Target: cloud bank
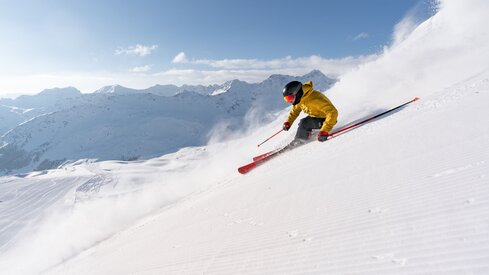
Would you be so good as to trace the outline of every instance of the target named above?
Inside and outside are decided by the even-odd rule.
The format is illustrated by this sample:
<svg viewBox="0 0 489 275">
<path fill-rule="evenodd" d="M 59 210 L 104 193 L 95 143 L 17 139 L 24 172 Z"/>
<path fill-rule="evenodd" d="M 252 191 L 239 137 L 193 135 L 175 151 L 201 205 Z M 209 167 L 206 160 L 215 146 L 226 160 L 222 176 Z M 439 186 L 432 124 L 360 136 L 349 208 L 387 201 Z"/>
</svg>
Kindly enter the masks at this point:
<svg viewBox="0 0 489 275">
<path fill-rule="evenodd" d="M 229 70 L 267 70 L 290 69 L 302 69 L 309 70 L 322 68 L 326 74 L 337 76 L 346 72 L 364 62 L 375 58 L 376 55 L 352 57 L 347 57 L 336 59 L 331 59 L 323 58 L 318 55 L 314 55 L 307 57 L 303 57 L 293 58 L 289 56 L 283 58 L 266 60 L 252 59 L 223 59 L 219 60 L 203 59 L 188 60 L 184 52 L 180 52 L 173 60 L 173 63 L 179 63 L 199 65 L 204 65 L 214 69 Z"/>
<path fill-rule="evenodd" d="M 352 56 L 334 59 L 330 58 L 324 58 L 318 55 L 313 55 L 306 57 L 299 57 L 295 58 L 288 56 L 281 58 L 264 60 L 258 59 L 189 59 L 185 52 L 180 52 L 173 58 L 172 62 L 176 67 L 164 70 L 154 74 L 153 76 L 163 80 L 173 80 L 172 84 L 210 84 L 221 83 L 229 80 L 236 79 L 251 82 L 258 82 L 262 81 L 272 74 L 302 75 L 316 69 L 321 71 L 330 77 L 335 78 L 358 67 L 361 64 L 375 59 L 378 55 L 358 56 L 354 57 Z"/>
<path fill-rule="evenodd" d="M 7 94 L 30 94 L 37 93 L 47 88 L 73 86 L 86 93 L 92 92 L 104 86 L 117 84 L 132 88 L 143 89 L 157 84 L 192 85 L 200 85 L 220 84 L 229 80 L 238 79 L 252 83 L 261 82 L 273 74 L 283 74 L 297 76 L 305 74 L 316 69 L 321 71 L 330 77 L 337 77 L 356 68 L 363 63 L 376 59 L 376 55 L 349 57 L 330 59 L 316 55 L 295 58 L 288 56 L 282 58 L 265 60 L 257 59 L 222 59 L 218 60 L 208 59 L 189 59 L 184 52 L 180 52 L 171 60 L 174 67 L 162 70 L 156 65 L 146 65 L 129 68 L 124 72 L 115 73 L 106 71 L 92 72 L 59 72 L 23 75 L 0 75 L 0 99 Z M 156 46 L 147 48 L 134 46 L 126 49 L 120 49 L 119 54 L 135 54 L 141 57 L 150 53 Z"/>
</svg>

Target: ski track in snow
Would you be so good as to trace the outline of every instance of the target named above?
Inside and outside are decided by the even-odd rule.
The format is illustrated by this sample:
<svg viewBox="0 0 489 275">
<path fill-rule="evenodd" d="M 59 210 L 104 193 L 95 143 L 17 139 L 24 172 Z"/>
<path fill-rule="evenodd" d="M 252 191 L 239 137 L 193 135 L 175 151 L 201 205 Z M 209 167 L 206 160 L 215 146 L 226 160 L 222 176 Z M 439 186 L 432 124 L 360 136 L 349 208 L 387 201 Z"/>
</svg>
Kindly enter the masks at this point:
<svg viewBox="0 0 489 275">
<path fill-rule="evenodd" d="M 89 176 L 73 176 L 65 174 L 62 179 L 47 177 L 42 178 L 42 173 L 33 173 L 30 177 L 26 178 L 6 177 L 0 178 L 0 247 L 0 252 L 4 246 L 8 246 L 8 242 L 14 240 L 14 235 L 20 231 L 26 224 L 35 222 L 44 211 L 57 202 L 72 188 L 84 182 Z"/>
</svg>

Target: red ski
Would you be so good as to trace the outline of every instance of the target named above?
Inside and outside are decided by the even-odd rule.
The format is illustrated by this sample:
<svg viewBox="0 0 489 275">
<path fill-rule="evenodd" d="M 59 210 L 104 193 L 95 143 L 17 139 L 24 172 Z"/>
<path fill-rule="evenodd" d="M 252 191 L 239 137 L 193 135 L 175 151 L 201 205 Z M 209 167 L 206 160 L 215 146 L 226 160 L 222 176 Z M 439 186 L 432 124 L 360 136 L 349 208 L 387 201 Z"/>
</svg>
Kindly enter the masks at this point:
<svg viewBox="0 0 489 275">
<path fill-rule="evenodd" d="M 261 155 L 254 157 L 252 162 L 246 165 L 239 167 L 238 170 L 239 173 L 244 174 L 248 173 L 251 170 L 255 168 L 259 165 L 275 156 L 276 156 L 283 151 L 286 147 L 278 149 L 277 149 Z"/>
<path fill-rule="evenodd" d="M 253 157 L 253 160 L 254 162 L 259 161 L 263 159 L 265 159 L 271 155 L 272 155 L 277 152 L 283 149 L 281 148 L 279 149 L 277 149 L 273 150 L 261 155 Z"/>
<path fill-rule="evenodd" d="M 264 154 L 254 157 L 252 162 L 238 168 L 238 173 L 245 174 L 275 156 L 276 156 L 287 148 L 287 145 L 286 147 L 273 150 Z M 342 133 L 357 127 L 367 122 L 371 121 L 388 113 L 403 107 L 406 105 L 418 100 L 420 98 L 416 97 L 415 98 L 405 103 L 384 112 L 368 118 L 357 123 L 352 124 L 332 133 L 330 138 L 337 136 Z"/>
</svg>

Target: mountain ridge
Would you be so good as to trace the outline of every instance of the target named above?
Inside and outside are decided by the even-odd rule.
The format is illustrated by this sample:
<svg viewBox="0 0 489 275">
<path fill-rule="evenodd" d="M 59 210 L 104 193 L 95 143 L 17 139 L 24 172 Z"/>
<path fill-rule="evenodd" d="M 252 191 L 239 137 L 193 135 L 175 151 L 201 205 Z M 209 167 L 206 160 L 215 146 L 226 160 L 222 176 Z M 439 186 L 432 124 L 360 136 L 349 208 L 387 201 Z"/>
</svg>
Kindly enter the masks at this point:
<svg viewBox="0 0 489 275">
<path fill-rule="evenodd" d="M 34 96 L 25 96 L 9 102 L 11 104 L 19 103 L 23 106 L 35 105 L 37 107 L 27 117 L 17 113 L 18 118 L 10 129 L 2 129 L 3 134 L 0 139 L 0 174 L 23 173 L 35 170 L 42 170 L 56 167 L 62 163 L 86 158 L 103 160 L 114 159 L 122 160 L 154 157 L 174 151 L 183 147 L 204 145 L 212 135 L 214 126 L 224 123 L 229 132 L 236 132 L 247 126 L 246 115 L 252 109 L 263 122 L 271 119 L 274 112 L 284 109 L 289 105 L 281 99 L 281 88 L 289 81 L 297 79 L 305 81 L 307 77 L 276 76 L 271 77 L 260 83 L 248 83 L 237 79 L 218 86 L 210 85 L 206 87 L 185 85 L 172 96 L 163 96 L 163 90 L 157 90 L 157 86 L 140 90 L 128 88 L 118 85 L 106 86 L 90 94 L 84 94 L 69 86 L 66 94 L 59 88 L 45 90 Z M 334 81 L 318 71 L 311 74 L 317 84 L 316 88 L 324 90 L 332 86 Z M 224 89 L 215 94 L 216 88 Z M 39 98 L 48 100 L 37 102 Z"/>
</svg>

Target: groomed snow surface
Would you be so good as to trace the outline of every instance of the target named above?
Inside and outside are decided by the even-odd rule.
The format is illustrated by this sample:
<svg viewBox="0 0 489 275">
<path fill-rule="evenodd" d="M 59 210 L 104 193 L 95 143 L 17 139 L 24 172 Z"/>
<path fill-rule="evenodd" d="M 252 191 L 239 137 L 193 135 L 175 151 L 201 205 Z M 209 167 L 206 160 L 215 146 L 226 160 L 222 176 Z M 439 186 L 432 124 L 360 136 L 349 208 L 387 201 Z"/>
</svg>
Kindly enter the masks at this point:
<svg viewBox="0 0 489 275">
<path fill-rule="evenodd" d="M 337 274 L 487 274 L 489 269 L 489 132 L 487 124 L 475 119 L 473 123 L 462 123 L 470 118 L 483 118 L 487 116 L 487 103 L 489 99 L 489 75 L 418 103 L 393 115 L 322 144 L 313 143 L 286 154 L 260 167 L 251 174 L 244 176 L 232 176 L 165 208 L 128 229 L 119 233 L 48 272 L 52 274 L 281 274 L 300 273 Z M 464 110 L 462 114 L 453 110 Z"/>
<path fill-rule="evenodd" d="M 256 145 L 279 129 L 288 111 L 284 109 L 276 121 L 259 129 L 241 134 L 242 138 L 195 148 L 185 148 L 176 153 L 145 161 L 127 162 L 80 162 L 60 169 L 0 178 L 0 274 L 489 274 L 489 96 L 489 3 L 485 1 L 441 1 L 439 12 L 389 48 L 377 59 L 344 76 L 327 94 L 340 111 L 339 127 L 396 106 L 417 96 L 422 98 L 401 110 L 323 143 L 314 142 L 284 154 L 268 162 L 246 175 L 237 174 L 236 168 L 250 161 L 252 157 L 289 141 L 296 128 L 275 138 L 258 149 Z"/>
</svg>

